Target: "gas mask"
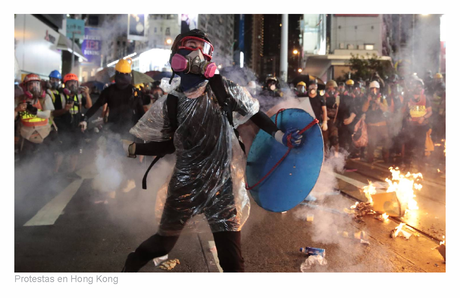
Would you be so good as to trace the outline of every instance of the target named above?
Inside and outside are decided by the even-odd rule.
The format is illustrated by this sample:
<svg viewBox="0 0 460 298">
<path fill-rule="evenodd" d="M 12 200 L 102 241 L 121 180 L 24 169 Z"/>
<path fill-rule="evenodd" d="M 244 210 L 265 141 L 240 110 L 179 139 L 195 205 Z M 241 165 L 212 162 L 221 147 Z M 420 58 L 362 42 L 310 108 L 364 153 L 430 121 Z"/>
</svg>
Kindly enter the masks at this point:
<svg viewBox="0 0 460 298">
<path fill-rule="evenodd" d="M 172 58 L 171 62 L 171 66 L 174 71 L 179 74 L 182 73 L 188 74 L 203 75 L 206 79 L 213 77 L 217 68 L 215 63 L 206 60 L 199 48 L 193 51 L 186 49 L 180 49 Z"/>
<path fill-rule="evenodd" d="M 32 81 L 27 83 L 27 90 L 23 93 L 30 99 L 37 99 L 45 96 L 45 91 L 42 91 L 41 89 L 41 85 L 40 81 Z"/>
<path fill-rule="evenodd" d="M 328 89 L 330 90 L 326 90 L 328 91 L 326 92 L 328 96 L 333 97 L 335 96 L 336 90 L 334 89 Z"/>
<path fill-rule="evenodd" d="M 305 86 L 301 85 L 299 86 L 297 86 L 297 90 L 298 92 L 303 94 L 304 92 L 305 94 Z"/>
<path fill-rule="evenodd" d="M 271 84 L 269 87 L 270 90 L 273 91 L 276 89 L 276 85 L 275 84 Z"/>
<path fill-rule="evenodd" d="M 130 73 L 126 73 L 116 72 L 115 77 L 115 81 L 116 87 L 120 89 L 124 89 L 128 87 L 131 84 L 132 78 Z"/>
<path fill-rule="evenodd" d="M 71 95 L 71 94 L 75 95 L 78 94 L 79 89 L 78 88 L 78 82 L 76 81 L 68 81 L 66 84 L 66 86 L 63 91 L 67 95 Z"/>
</svg>

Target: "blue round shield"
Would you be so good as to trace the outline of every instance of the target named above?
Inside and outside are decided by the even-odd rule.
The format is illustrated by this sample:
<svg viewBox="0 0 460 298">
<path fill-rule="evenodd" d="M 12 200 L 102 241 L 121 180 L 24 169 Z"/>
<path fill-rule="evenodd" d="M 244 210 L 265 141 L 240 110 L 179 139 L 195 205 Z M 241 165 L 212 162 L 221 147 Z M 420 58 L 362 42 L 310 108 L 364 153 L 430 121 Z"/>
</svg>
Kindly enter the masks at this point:
<svg viewBox="0 0 460 298">
<path fill-rule="evenodd" d="M 324 155 L 323 140 L 319 124 L 315 124 L 302 134 L 302 142 L 300 147 L 293 148 L 281 163 L 273 170 L 271 174 L 255 187 L 249 190 L 251 195 L 258 205 L 269 211 L 280 212 L 292 209 L 306 198 L 315 185 L 321 170 Z M 283 157 L 289 148 L 277 142 L 274 138 L 264 131 L 260 130 L 253 141 L 247 158 L 246 179 L 249 188 L 257 184 Z M 277 121 L 277 126 L 283 131 L 293 128 L 301 130 L 315 119 L 302 109 L 286 109 L 278 114 Z M 270 118 L 275 122 L 276 113 Z"/>
</svg>

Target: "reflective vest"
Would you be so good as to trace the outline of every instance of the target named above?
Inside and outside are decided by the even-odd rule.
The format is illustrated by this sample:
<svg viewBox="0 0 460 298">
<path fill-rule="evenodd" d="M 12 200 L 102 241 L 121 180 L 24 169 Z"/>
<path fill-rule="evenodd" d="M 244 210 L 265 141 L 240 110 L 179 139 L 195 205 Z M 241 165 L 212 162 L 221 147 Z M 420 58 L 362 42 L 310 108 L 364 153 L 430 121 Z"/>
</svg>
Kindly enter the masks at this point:
<svg viewBox="0 0 460 298">
<path fill-rule="evenodd" d="M 27 111 L 25 111 L 20 113 L 20 117 L 22 125 L 28 127 L 43 126 L 48 125 L 48 119 L 45 119 L 37 117 L 37 115 L 32 114 Z M 40 102 L 38 99 L 35 104 L 32 105 L 39 111 L 42 111 L 42 107 Z"/>
<path fill-rule="evenodd" d="M 427 112 L 426 109 L 426 99 L 425 95 L 421 95 L 419 101 L 417 102 L 412 98 L 410 99 L 408 104 L 410 115 L 412 118 L 412 120 L 417 120 L 413 118 L 419 118 L 425 116 Z"/>
<path fill-rule="evenodd" d="M 74 101 L 74 105 L 69 111 L 70 114 L 73 115 L 77 114 L 80 110 L 81 101 L 82 95 L 80 94 L 78 95 L 74 95 L 73 99 Z M 61 93 L 61 100 L 62 108 L 64 108 L 66 104 L 67 98 L 69 98 L 69 96 L 68 96 L 63 93 Z"/>
<path fill-rule="evenodd" d="M 55 90 L 47 89 L 47 93 L 51 98 L 54 106 L 55 102 L 56 95 L 59 95 L 59 91 L 57 90 Z M 54 117 L 50 115 L 49 122 L 52 126 L 53 122 Z"/>
</svg>

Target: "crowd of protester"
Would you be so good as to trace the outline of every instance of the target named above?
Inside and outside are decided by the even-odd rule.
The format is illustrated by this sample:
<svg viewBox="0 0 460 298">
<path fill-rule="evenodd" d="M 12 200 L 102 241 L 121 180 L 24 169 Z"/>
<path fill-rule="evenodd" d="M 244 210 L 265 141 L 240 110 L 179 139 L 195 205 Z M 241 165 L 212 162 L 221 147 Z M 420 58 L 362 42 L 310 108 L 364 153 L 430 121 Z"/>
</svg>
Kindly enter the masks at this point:
<svg viewBox="0 0 460 298">
<path fill-rule="evenodd" d="M 372 77 L 365 80 L 361 78 L 342 81 L 329 80 L 324 84 L 316 79 L 302 81 L 290 86 L 291 92 L 282 92 L 277 78 L 269 75 L 262 86 L 254 81 L 249 82 L 246 88 L 252 96 L 259 99 L 261 110 L 265 112 L 286 97 L 294 93 L 299 102 L 308 101 L 314 117 L 318 119 L 323 135 L 325 154 L 346 153 L 347 158 L 358 159 L 369 163 L 380 162 L 413 171 L 426 171 L 435 146 L 445 146 L 445 87 L 443 74 L 437 73 L 433 76 L 429 71 L 423 79 L 414 74 L 406 79 L 395 74 L 388 78 L 382 79 L 376 72 Z M 54 155 L 55 161 L 52 173 L 59 173 L 65 155 L 70 159 L 66 174 L 73 176 L 87 136 L 97 133 L 108 120 L 110 112 L 107 103 L 103 105 L 101 111 L 93 121 L 85 137 L 79 126 L 85 114 L 99 98 L 101 91 L 96 85 L 88 87 L 80 85 L 77 75 L 70 73 L 63 76 L 55 69 L 50 74 L 48 80 L 42 80 L 37 74 L 30 74 L 24 77 L 23 81 L 15 84 L 15 152 L 17 160 L 45 151 Z M 143 112 L 147 111 L 155 101 L 165 94 L 158 81 L 153 83 L 138 84 L 133 87 L 142 104 Z M 104 89 L 114 84 L 105 84 Z"/>
<path fill-rule="evenodd" d="M 406 79 L 395 74 L 382 79 L 377 72 L 365 81 L 361 78 L 342 81 L 329 80 L 325 84 L 312 77 L 289 87 L 300 102 L 308 101 L 314 117 L 318 119 L 322 130 L 326 155 L 331 154 L 345 153 L 348 159 L 359 159 L 368 163 L 381 162 L 390 166 L 397 166 L 404 170 L 423 172 L 440 169 L 434 166 L 443 162 L 432 157 L 435 147 L 445 148 L 446 119 L 445 114 L 445 87 L 443 74 L 437 73 L 433 76 L 428 71 L 423 79 L 414 74 Z M 268 76 L 263 86 L 259 87 L 254 81 L 249 82 L 247 88 L 253 96 L 258 97 L 262 108 L 265 112 L 275 103 L 283 100 L 283 94 L 280 90 L 278 80 L 274 77 Z"/>
<path fill-rule="evenodd" d="M 75 172 L 79 162 L 79 158 L 88 146 L 87 142 L 107 124 L 110 114 L 110 110 L 107 103 L 103 104 L 101 109 L 94 109 L 97 115 L 88 125 L 88 129 L 84 133 L 81 128 L 81 122 L 86 120 L 85 115 L 96 102 L 97 104 L 102 91 L 115 84 L 113 82 L 106 84 L 80 84 L 77 75 L 70 73 L 63 75 L 57 70 L 53 70 L 46 81 L 36 74 L 27 74 L 21 82 L 15 82 L 15 117 L 15 134 L 15 160 L 19 162 L 33 158 L 39 158 L 52 155 L 54 163 L 50 168 L 50 174 L 63 173 L 67 176 L 76 178 Z M 153 102 L 164 94 L 163 90 L 159 87 L 159 82 L 133 85 L 134 95 L 141 102 L 140 107 L 142 114 L 149 109 Z M 65 160 L 65 167 L 61 166 Z"/>
</svg>

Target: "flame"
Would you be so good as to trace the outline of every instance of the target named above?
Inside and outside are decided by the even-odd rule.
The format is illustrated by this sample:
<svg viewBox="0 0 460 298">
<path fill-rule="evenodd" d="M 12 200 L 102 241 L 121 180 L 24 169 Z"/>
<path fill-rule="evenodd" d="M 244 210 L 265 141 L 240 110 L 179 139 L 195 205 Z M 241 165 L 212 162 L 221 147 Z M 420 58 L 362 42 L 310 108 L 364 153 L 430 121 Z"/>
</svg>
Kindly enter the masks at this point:
<svg viewBox="0 0 460 298">
<path fill-rule="evenodd" d="M 385 213 L 382 214 L 382 219 L 385 220 L 387 220 L 389 217 L 389 215 Z"/>
<path fill-rule="evenodd" d="M 394 233 L 395 237 L 397 237 L 399 233 L 405 225 L 405 223 L 401 223 L 395 228 L 395 232 Z"/>
<path fill-rule="evenodd" d="M 369 181 L 369 185 L 364 187 L 363 186 L 363 191 L 366 197 L 367 198 L 369 203 L 373 204 L 373 201 L 371 195 L 376 194 L 376 189 L 371 181 Z"/>
<path fill-rule="evenodd" d="M 414 198 L 416 197 L 414 190 L 421 191 L 422 185 L 415 182 L 419 179 L 423 179 L 423 175 L 421 173 L 413 174 L 412 175 L 409 171 L 406 175 L 402 175 L 398 168 L 394 169 L 390 166 L 390 170 L 392 174 L 392 178 L 391 180 L 387 178 L 385 180 L 389 185 L 387 192 L 395 192 L 398 198 L 402 204 L 406 205 L 407 210 L 415 210 L 419 209 L 417 203 Z"/>
<path fill-rule="evenodd" d="M 443 240 L 439 242 L 441 243 L 438 245 L 442 245 L 445 244 L 445 237 L 443 234 Z"/>
</svg>

